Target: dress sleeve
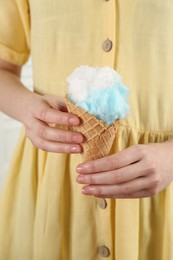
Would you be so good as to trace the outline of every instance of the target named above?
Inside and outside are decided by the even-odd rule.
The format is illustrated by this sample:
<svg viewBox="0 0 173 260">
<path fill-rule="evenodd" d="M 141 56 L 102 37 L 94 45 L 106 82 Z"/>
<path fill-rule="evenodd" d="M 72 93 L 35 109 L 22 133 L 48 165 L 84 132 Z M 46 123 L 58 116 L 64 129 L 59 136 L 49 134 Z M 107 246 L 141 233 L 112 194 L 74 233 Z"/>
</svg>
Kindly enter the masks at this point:
<svg viewBox="0 0 173 260">
<path fill-rule="evenodd" d="M 22 65 L 26 62 L 29 57 L 30 51 L 30 16 L 28 0 L 0 0 L 0 58 L 8 62 L 18 65 Z"/>
</svg>

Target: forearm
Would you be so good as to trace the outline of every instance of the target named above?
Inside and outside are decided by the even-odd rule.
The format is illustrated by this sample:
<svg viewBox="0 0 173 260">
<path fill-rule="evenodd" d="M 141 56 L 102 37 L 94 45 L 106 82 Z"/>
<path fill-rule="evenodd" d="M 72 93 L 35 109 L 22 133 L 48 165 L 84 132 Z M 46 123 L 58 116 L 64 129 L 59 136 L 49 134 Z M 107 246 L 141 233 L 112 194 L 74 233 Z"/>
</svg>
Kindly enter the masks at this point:
<svg viewBox="0 0 173 260">
<path fill-rule="evenodd" d="M 23 122 L 24 117 L 27 106 L 33 97 L 33 96 L 37 96 L 35 94 L 23 86 L 23 85 L 20 81 L 19 77 L 13 73 L 9 71 L 5 70 L 0 70 L 0 110 L 4 113 L 17 120 L 21 122 Z"/>
</svg>

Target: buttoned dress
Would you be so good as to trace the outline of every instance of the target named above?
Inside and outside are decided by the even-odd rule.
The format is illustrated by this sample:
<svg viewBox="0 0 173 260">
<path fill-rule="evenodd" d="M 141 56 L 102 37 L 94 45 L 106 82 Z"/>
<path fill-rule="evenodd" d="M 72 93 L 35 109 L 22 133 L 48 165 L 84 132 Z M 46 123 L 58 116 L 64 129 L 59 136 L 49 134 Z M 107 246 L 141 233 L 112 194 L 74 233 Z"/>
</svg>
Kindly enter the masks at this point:
<svg viewBox="0 0 173 260">
<path fill-rule="evenodd" d="M 65 96 L 66 90 L 66 78 L 75 68 L 81 65 L 98 66 L 109 66 L 114 68 L 122 75 L 124 83 L 130 87 L 130 115 L 122 121 L 111 152 L 115 153 L 135 144 L 163 142 L 173 137 L 173 5 L 172 0 L 73 0 L 0 0 L 0 58 L 17 65 L 23 65 L 31 54 L 32 58 L 34 91 L 42 95 L 46 94 Z M 70 155 L 46 152 L 36 148 L 26 136 L 23 128 L 9 167 L 9 169 L 0 204 L 0 260 L 99 260 L 104 259 L 115 260 L 173 260 L 173 183 L 157 195 L 148 198 L 136 199 L 101 199 L 91 196 L 85 196 L 81 194 L 82 186 L 76 183 L 76 167 L 82 160 L 80 155 Z"/>
</svg>

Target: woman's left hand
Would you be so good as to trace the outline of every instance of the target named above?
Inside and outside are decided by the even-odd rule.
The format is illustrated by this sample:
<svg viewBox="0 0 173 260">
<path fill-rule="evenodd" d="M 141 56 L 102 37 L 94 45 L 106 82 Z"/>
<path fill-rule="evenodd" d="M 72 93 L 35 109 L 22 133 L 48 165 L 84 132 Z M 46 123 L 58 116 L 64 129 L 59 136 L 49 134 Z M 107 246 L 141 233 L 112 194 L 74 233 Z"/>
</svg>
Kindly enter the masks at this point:
<svg viewBox="0 0 173 260">
<path fill-rule="evenodd" d="M 81 192 L 86 195 L 93 195 L 97 197 L 112 198 L 136 198 L 149 197 L 154 195 L 161 191 L 169 185 L 173 179 L 173 141 L 171 140 L 163 143 L 151 144 L 134 145 L 120 152 L 97 160 L 84 163 L 77 166 L 77 171 L 79 174 L 77 177 L 77 182 L 84 185 Z"/>
</svg>

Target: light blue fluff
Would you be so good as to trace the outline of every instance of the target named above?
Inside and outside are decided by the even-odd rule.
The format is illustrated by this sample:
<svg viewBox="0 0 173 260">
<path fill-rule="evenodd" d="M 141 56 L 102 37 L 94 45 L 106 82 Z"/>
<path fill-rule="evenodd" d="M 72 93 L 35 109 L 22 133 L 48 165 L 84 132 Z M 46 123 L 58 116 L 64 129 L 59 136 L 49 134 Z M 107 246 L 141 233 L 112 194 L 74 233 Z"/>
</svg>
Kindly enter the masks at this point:
<svg viewBox="0 0 173 260">
<path fill-rule="evenodd" d="M 73 73 L 66 79 L 69 84 L 68 93 L 69 98 L 77 107 L 82 108 L 91 114 L 102 120 L 106 123 L 110 125 L 116 120 L 123 118 L 129 114 L 129 106 L 128 101 L 129 93 L 129 89 L 123 84 L 121 76 L 113 69 L 107 66 L 105 67 L 98 67 L 80 66 L 79 68 L 75 69 Z"/>
<path fill-rule="evenodd" d="M 86 99 L 86 101 L 76 103 L 76 106 L 82 108 L 91 114 L 95 115 L 97 118 L 102 120 L 108 124 L 111 125 L 115 120 L 123 118 L 129 114 L 129 107 L 128 103 L 129 89 L 121 82 L 115 82 L 113 86 L 108 88 L 103 89 L 99 89 L 91 91 L 91 92 Z"/>
</svg>

